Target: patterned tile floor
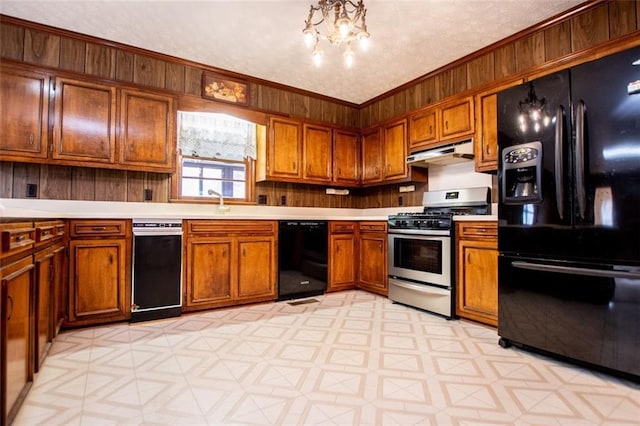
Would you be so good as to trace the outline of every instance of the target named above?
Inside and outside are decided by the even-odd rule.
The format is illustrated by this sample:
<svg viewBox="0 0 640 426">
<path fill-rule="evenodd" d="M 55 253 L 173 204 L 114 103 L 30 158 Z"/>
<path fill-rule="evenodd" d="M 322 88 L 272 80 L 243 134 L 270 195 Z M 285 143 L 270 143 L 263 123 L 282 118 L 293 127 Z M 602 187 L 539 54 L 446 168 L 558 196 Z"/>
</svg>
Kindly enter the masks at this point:
<svg viewBox="0 0 640 426">
<path fill-rule="evenodd" d="M 362 291 L 347 291 L 314 298 L 319 302 L 292 306 L 284 302 L 210 311 L 171 319 L 133 324 L 121 324 L 64 332 L 55 340 L 49 355 L 15 421 L 15 425 L 198 424 L 299 425 L 304 424 L 383 425 L 601 425 L 640 424 L 640 385 L 519 350 L 498 347 L 496 330 L 464 321 L 448 321 Z"/>
</svg>

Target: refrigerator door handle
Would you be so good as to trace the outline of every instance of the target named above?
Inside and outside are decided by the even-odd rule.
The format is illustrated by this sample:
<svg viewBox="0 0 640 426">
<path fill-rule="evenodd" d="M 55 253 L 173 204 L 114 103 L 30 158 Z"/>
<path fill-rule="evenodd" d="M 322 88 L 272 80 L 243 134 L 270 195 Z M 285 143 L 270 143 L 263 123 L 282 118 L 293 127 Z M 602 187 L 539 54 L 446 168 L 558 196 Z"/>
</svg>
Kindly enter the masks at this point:
<svg viewBox="0 0 640 426">
<path fill-rule="evenodd" d="M 640 279 L 640 272 L 637 272 L 625 270 L 605 270 L 563 266 L 544 264 L 534 263 L 523 261 L 512 261 L 512 266 L 516 268 L 538 271 L 587 276 L 611 278 L 617 278 Z"/>
<path fill-rule="evenodd" d="M 586 107 L 583 101 L 579 101 L 576 110 L 576 135 L 575 158 L 576 185 L 578 212 L 581 219 L 585 219 L 586 199 L 584 181 L 584 135 L 585 131 L 584 127 L 585 121 L 585 113 Z"/>
<path fill-rule="evenodd" d="M 556 111 L 555 134 L 555 174 L 556 196 L 556 203 L 558 212 L 560 219 L 564 219 L 564 205 L 563 172 L 563 151 L 564 133 L 563 129 L 564 119 L 564 110 L 563 106 L 559 106 Z"/>
</svg>

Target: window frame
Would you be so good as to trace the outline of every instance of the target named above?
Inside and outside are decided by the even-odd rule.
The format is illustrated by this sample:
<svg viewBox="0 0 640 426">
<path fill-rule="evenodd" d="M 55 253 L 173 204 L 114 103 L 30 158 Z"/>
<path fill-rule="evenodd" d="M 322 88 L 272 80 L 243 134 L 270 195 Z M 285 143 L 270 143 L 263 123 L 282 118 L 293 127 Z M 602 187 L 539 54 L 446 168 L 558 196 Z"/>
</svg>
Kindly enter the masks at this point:
<svg viewBox="0 0 640 426">
<path fill-rule="evenodd" d="M 182 96 L 178 98 L 177 108 L 175 111 L 176 118 L 175 135 L 176 147 L 178 142 L 178 137 L 177 118 L 178 112 L 194 112 L 226 114 L 244 120 L 249 121 L 259 126 L 266 127 L 268 122 L 267 115 L 264 113 L 241 107 L 223 104 L 217 102 L 189 96 Z M 176 172 L 171 175 L 170 202 L 184 203 L 214 204 L 219 202 L 218 197 L 183 197 L 181 193 L 183 157 L 181 150 L 176 148 Z M 253 205 L 257 204 L 256 197 L 256 160 L 249 158 L 245 158 L 246 172 L 246 186 L 245 199 L 241 200 L 236 198 L 224 198 L 225 204 L 234 205 Z M 226 162 L 230 160 L 209 159 L 212 160 Z"/>
</svg>

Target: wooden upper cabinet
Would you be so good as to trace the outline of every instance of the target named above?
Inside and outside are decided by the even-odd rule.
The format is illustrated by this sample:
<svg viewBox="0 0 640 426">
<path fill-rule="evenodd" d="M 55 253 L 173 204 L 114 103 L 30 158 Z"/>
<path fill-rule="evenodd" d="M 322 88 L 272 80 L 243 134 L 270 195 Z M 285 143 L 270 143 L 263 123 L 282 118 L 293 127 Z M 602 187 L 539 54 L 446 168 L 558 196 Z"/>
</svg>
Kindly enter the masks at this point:
<svg viewBox="0 0 640 426">
<path fill-rule="evenodd" d="M 381 162 L 382 158 L 382 141 L 380 128 L 376 127 L 376 128 L 363 132 L 362 137 L 361 150 L 362 148 L 362 184 L 381 182 L 382 178 Z"/>
<path fill-rule="evenodd" d="M 473 135 L 475 127 L 473 101 L 473 97 L 466 97 L 461 99 L 456 99 L 441 105 L 440 110 L 440 140 L 448 140 L 460 138 Z"/>
<path fill-rule="evenodd" d="M 520 84 L 523 80 L 518 80 L 476 95 L 475 103 L 477 124 L 474 142 L 475 170 L 479 172 L 497 171 L 499 154 L 498 152 L 497 129 L 497 93 L 502 90 L 515 85 Z"/>
<path fill-rule="evenodd" d="M 47 158 L 47 149 L 49 76 L 45 74 L 9 67 L 3 65 L 0 74 L 0 153 L 4 159 L 8 160 L 12 157 Z"/>
<path fill-rule="evenodd" d="M 175 136 L 175 99 L 171 96 L 160 94 L 150 93 L 129 89 L 122 89 L 120 101 L 119 156 L 118 160 L 119 164 L 134 166 L 156 172 L 170 172 L 174 171 Z"/>
<path fill-rule="evenodd" d="M 302 125 L 300 121 L 278 117 L 270 117 L 269 122 L 269 130 L 267 156 L 267 176 L 271 178 L 292 179 L 290 178 L 298 179 L 302 177 L 301 157 Z"/>
<path fill-rule="evenodd" d="M 360 176 L 360 147 L 359 134 L 338 129 L 334 129 L 333 134 L 333 182 L 343 185 L 358 185 Z"/>
<path fill-rule="evenodd" d="M 422 149 L 438 143 L 438 133 L 437 124 L 438 108 L 427 108 L 409 117 L 409 147 L 411 152 Z"/>
<path fill-rule="evenodd" d="M 408 169 L 406 161 L 407 151 L 407 120 L 403 119 L 387 124 L 384 128 L 384 141 L 383 150 L 384 154 L 383 173 L 383 179 L 387 180 L 399 178 L 404 178 L 408 176 Z"/>
<path fill-rule="evenodd" d="M 89 163 L 103 163 L 110 164 L 115 162 L 116 106 L 116 87 L 62 78 L 56 78 L 55 114 L 52 158 L 60 160 L 71 160 Z"/>
<path fill-rule="evenodd" d="M 332 176 L 332 129 L 329 127 L 314 125 L 304 124 L 303 129 L 303 179 L 316 182 L 331 182 Z"/>
</svg>

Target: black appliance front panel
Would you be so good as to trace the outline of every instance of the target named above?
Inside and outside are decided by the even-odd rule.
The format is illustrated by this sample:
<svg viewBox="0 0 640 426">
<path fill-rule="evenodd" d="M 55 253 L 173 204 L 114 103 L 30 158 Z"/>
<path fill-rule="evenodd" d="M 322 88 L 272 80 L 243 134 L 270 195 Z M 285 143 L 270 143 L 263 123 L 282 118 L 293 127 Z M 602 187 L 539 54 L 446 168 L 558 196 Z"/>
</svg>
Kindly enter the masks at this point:
<svg viewBox="0 0 640 426">
<path fill-rule="evenodd" d="M 515 267 L 513 262 L 521 262 L 557 266 L 570 266 L 593 268 L 597 265 L 575 264 L 560 261 L 554 262 L 533 258 L 524 258 L 499 255 L 499 308 L 498 335 L 509 340 L 565 357 L 635 375 L 640 377 L 640 279 L 598 277 L 552 272 L 545 272 Z M 613 265 L 598 265 L 603 270 L 615 269 Z"/>
<path fill-rule="evenodd" d="M 278 259 L 279 267 L 278 292 L 278 300 L 283 300 L 306 297 L 323 294 L 326 290 L 328 277 L 328 227 L 326 221 L 279 221 L 279 239 L 278 243 L 279 251 Z"/>
<path fill-rule="evenodd" d="M 520 204 L 507 204 L 503 202 L 504 195 L 501 183 L 505 175 L 503 159 L 499 161 L 498 177 L 499 181 L 499 204 L 498 208 L 499 224 L 499 251 L 536 255 L 542 252 L 552 258 L 559 257 L 571 252 L 571 247 L 575 245 L 573 238 L 571 215 L 571 195 L 565 190 L 562 203 L 558 203 L 556 196 L 555 162 L 556 158 L 556 126 L 561 126 L 563 131 L 562 152 L 563 181 L 567 187 L 570 180 L 570 125 L 569 72 L 561 72 L 538 79 L 532 82 L 511 88 L 498 94 L 498 141 L 500 154 L 506 148 L 532 142 L 542 143 L 541 201 L 537 202 L 524 201 Z M 530 125 L 523 130 L 520 123 L 521 103 L 525 102 L 532 89 L 538 99 L 545 99 L 545 112 L 551 119 L 547 126 L 541 125 L 538 132 Z M 554 120 L 557 110 L 561 111 L 561 121 Z M 559 204 L 564 204 L 563 212 L 559 211 Z"/>
<path fill-rule="evenodd" d="M 574 210 L 578 255 L 583 258 L 605 259 L 612 262 L 640 264 L 640 93 L 628 94 L 629 83 L 640 81 L 640 65 L 633 65 L 634 61 L 640 61 L 640 46 L 596 61 L 583 64 L 571 70 L 572 101 L 574 106 L 581 101 L 585 104 L 584 159 L 584 182 L 585 206 L 584 215 L 580 214 L 577 204 Z M 576 187 L 576 194 L 580 189 Z"/>
<path fill-rule="evenodd" d="M 134 236 L 133 296 L 133 303 L 140 309 L 146 309 L 181 305 L 181 275 L 182 239 L 181 235 Z"/>
</svg>

